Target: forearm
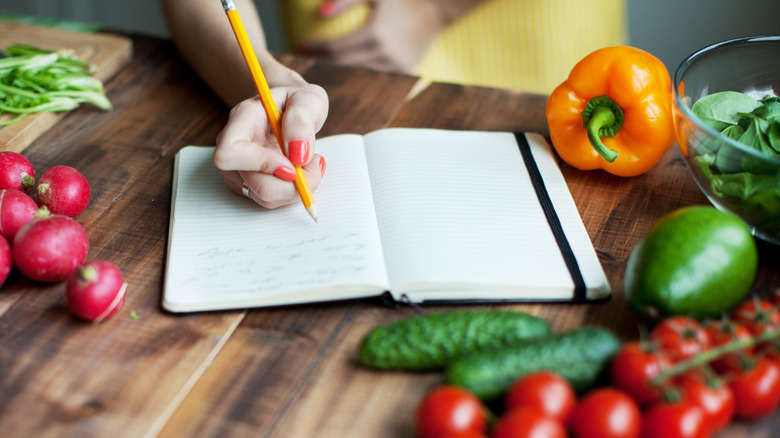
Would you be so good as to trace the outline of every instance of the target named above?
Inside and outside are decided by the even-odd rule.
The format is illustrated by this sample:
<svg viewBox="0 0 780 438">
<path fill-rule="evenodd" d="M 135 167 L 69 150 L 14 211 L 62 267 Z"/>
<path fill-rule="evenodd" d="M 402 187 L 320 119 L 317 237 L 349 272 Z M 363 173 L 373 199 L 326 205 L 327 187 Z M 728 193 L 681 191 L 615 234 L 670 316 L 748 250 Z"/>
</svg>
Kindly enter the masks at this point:
<svg viewBox="0 0 780 438">
<path fill-rule="evenodd" d="M 440 10 L 442 19 L 445 25 L 448 25 L 467 13 L 474 8 L 481 4 L 493 0 L 431 0 L 437 4 Z"/>
<path fill-rule="evenodd" d="M 229 106 L 233 106 L 240 101 L 257 94 L 249 72 L 234 35 L 220 3 L 215 0 L 160 0 L 172 35 L 180 53 L 210 88 Z M 235 0 L 236 5 L 240 13 L 243 24 L 268 82 L 270 86 L 278 86 L 300 84 L 304 82 L 300 76 L 277 62 L 267 50 L 260 20 L 252 0 Z"/>
</svg>

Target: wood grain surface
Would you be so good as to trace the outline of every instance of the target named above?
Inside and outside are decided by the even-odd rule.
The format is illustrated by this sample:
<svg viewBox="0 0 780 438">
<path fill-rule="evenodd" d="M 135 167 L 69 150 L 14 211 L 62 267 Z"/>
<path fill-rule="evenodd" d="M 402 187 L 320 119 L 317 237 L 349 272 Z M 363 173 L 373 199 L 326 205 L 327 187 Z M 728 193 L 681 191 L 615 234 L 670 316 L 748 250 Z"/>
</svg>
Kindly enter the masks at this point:
<svg viewBox="0 0 780 438">
<path fill-rule="evenodd" d="M 161 290 L 167 240 L 173 155 L 187 144 L 212 145 L 229 112 L 183 62 L 169 41 L 133 36 L 134 59 L 107 83 L 107 92 L 116 108 L 110 112 L 78 110 L 68 114 L 24 151 L 37 170 L 61 163 L 73 166 L 85 173 L 93 188 L 91 204 L 79 218 L 90 238 L 90 259 L 107 259 L 119 265 L 130 285 L 122 312 L 98 325 L 83 323 L 70 314 L 64 296 L 64 284 L 36 284 L 15 273 L 0 290 L 0 437 L 377 437 L 413 437 L 414 409 L 427 391 L 442 381 L 439 373 L 380 372 L 363 368 L 356 363 L 356 349 L 363 336 L 376 325 L 414 314 L 412 307 L 388 308 L 371 299 L 240 311 L 173 315 L 160 310 Z M 656 219 L 680 206 L 707 203 L 690 177 L 677 149 L 673 147 L 655 169 L 640 177 L 624 179 L 601 172 L 582 172 L 561 163 L 562 170 L 614 291 L 612 299 L 598 304 L 513 304 L 471 307 L 520 309 L 547 319 L 557 332 L 585 325 L 600 325 L 614 330 L 623 340 L 636 339 L 641 324 L 624 299 L 622 281 L 626 260 L 633 246 Z M 362 133 L 388 126 L 545 131 L 544 96 L 435 83 L 419 92 L 417 78 L 321 64 L 282 55 L 280 59 L 329 91 L 331 113 L 320 135 L 350 132 Z M 777 247 L 760 244 L 761 269 L 753 291 L 768 296 L 780 282 Z M 771 437 L 780 429 L 780 414 L 776 413 L 757 422 L 735 424 L 718 437 Z"/>
<path fill-rule="evenodd" d="M 130 61 L 132 54 L 132 41 L 127 37 L 105 33 L 86 33 L 0 20 L 0 51 L 14 44 L 24 44 L 48 50 L 70 50 L 82 60 L 96 66 L 94 77 L 105 82 Z M 22 151 L 43 133 L 63 118 L 64 114 L 50 112 L 29 115 L 14 123 L 0 127 L 0 150 Z M 88 105 L 83 105 L 88 111 L 100 111 Z"/>
</svg>

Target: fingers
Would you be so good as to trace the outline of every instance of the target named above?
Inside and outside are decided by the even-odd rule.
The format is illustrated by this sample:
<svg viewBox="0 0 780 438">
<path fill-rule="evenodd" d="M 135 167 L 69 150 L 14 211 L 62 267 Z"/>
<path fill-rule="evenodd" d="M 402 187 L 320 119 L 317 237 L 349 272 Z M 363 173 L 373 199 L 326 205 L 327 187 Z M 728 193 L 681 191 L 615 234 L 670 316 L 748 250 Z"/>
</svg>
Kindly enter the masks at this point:
<svg viewBox="0 0 780 438">
<path fill-rule="evenodd" d="M 292 168 L 292 164 L 281 152 L 273 137 L 269 127 L 267 117 L 259 99 L 253 98 L 241 102 L 231 110 L 228 122 L 222 131 L 217 137 L 217 143 L 213 159 L 215 164 L 220 170 L 227 171 L 233 170 L 256 171 L 272 174 L 276 169 L 283 167 Z"/>
<path fill-rule="evenodd" d="M 311 190 L 315 191 L 323 174 L 320 169 L 322 158 L 314 155 L 315 137 L 327 117 L 328 107 L 328 96 L 321 87 L 304 83 L 293 86 L 273 88 L 272 93 L 281 113 L 282 136 L 287 155 L 283 154 L 269 125 L 268 117 L 258 98 L 248 99 L 235 106 L 231 111 L 228 123 L 218 136 L 213 161 L 222 172 L 225 182 L 234 193 L 241 194 L 244 182 L 248 185 L 250 198 L 264 207 L 273 208 L 292 203 L 300 200 L 293 183 L 295 176 L 294 166 L 302 166 Z"/>
<path fill-rule="evenodd" d="M 296 89 L 287 96 L 285 109 L 281 119 L 282 134 L 286 147 L 287 157 L 294 166 L 302 166 L 310 162 L 315 150 L 315 136 L 322 126 L 327 116 L 328 110 L 328 100 L 323 88 L 311 86 L 304 90 Z"/>
<path fill-rule="evenodd" d="M 378 46 L 378 41 L 373 29 L 369 26 L 365 26 L 343 37 L 324 40 L 312 40 L 303 42 L 300 47 L 306 55 L 313 56 L 327 56 L 331 60 L 335 62 L 340 62 L 339 57 L 345 53 L 364 52 L 372 50 Z"/>
<path fill-rule="evenodd" d="M 245 182 L 248 189 L 249 198 L 263 207 L 271 209 L 290 204 L 300 202 L 300 197 L 293 184 L 270 175 L 257 172 L 247 172 L 229 171 L 222 174 L 227 186 L 236 194 L 244 196 L 243 190 Z M 302 167 L 311 191 L 314 191 L 318 188 L 327 165 L 323 157 L 316 155 L 307 165 Z"/>
<path fill-rule="evenodd" d="M 377 0 L 325 0 L 318 9 L 318 14 L 323 17 L 332 17 L 348 10 L 353 7 L 363 3 L 373 3 Z"/>
</svg>

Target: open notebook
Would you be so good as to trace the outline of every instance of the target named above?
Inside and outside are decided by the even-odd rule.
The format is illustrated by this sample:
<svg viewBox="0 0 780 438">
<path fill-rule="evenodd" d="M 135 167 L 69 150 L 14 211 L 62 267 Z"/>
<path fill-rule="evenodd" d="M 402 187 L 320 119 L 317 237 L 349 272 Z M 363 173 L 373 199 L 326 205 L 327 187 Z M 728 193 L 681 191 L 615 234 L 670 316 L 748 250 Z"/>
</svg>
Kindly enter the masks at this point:
<svg viewBox="0 0 780 438">
<path fill-rule="evenodd" d="M 212 161 L 213 147 L 186 146 L 176 155 L 175 162 L 167 262 L 162 306 L 173 313 L 280 305 L 378 296 L 388 291 L 396 300 L 446 302 L 496 300 L 586 301 L 609 297 L 610 287 L 549 145 L 540 135 L 497 132 L 389 128 L 362 135 L 346 134 L 317 139 L 316 150 L 328 161 L 327 173 L 315 195 L 319 219 L 315 224 L 300 203 L 269 210 L 229 191 Z"/>
</svg>

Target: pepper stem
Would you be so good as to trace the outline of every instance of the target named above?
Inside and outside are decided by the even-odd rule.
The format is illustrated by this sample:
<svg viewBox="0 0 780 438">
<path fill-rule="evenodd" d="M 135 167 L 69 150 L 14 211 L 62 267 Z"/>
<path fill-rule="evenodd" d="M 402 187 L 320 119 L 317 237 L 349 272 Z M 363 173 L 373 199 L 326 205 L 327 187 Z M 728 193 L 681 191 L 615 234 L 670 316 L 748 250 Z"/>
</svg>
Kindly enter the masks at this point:
<svg viewBox="0 0 780 438">
<path fill-rule="evenodd" d="M 589 141 L 594 149 L 608 162 L 613 162 L 617 159 L 618 153 L 614 150 L 607 147 L 601 140 L 602 137 L 614 137 L 622 126 L 625 116 L 622 110 L 615 101 L 605 95 L 590 99 L 582 113 L 583 125 L 586 131 Z"/>
</svg>

